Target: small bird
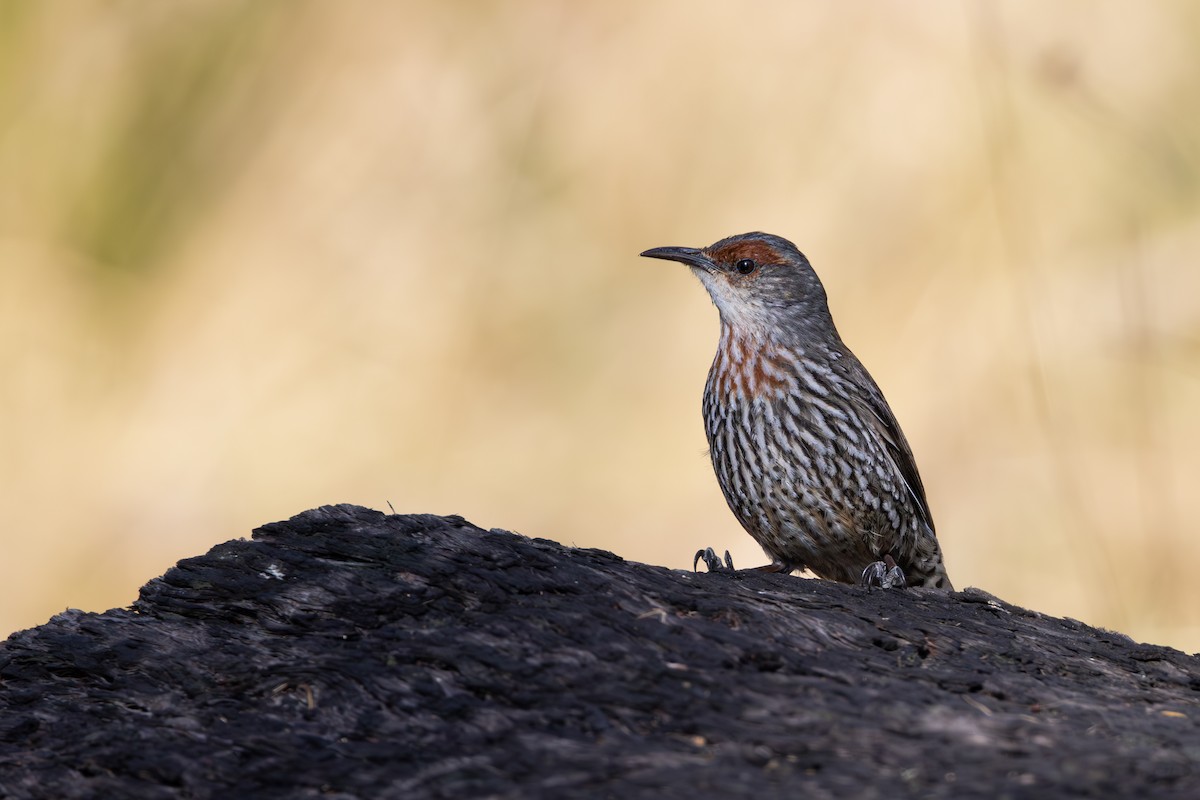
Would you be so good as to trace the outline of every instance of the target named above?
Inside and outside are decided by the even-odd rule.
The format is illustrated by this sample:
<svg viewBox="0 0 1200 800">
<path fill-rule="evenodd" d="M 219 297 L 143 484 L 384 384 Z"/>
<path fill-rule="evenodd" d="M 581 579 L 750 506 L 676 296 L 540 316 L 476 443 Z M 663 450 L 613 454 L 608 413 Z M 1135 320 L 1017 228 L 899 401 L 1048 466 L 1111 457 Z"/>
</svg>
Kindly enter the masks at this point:
<svg viewBox="0 0 1200 800">
<path fill-rule="evenodd" d="M 825 579 L 889 588 L 910 585 L 951 590 L 924 490 L 910 447 L 877 384 L 840 338 L 829 311 L 825 289 L 805 256 L 787 239 L 759 232 L 731 236 L 705 248 L 661 247 L 644 251 L 641 256 L 683 262 L 699 277 L 719 311 L 721 327 L 718 348 L 704 389 L 702 409 L 711 458 L 720 487 L 734 515 L 773 562 L 760 570 L 787 573 L 804 568 Z M 727 551 L 724 564 L 709 547 L 696 554 L 712 570 L 734 569 Z"/>
</svg>

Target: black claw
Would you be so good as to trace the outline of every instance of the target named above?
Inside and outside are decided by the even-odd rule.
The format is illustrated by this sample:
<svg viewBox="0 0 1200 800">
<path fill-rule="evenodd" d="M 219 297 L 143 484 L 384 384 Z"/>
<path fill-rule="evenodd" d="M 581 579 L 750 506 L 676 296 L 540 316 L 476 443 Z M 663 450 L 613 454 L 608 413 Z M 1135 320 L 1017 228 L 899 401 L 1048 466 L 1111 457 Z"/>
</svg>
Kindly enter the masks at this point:
<svg viewBox="0 0 1200 800">
<path fill-rule="evenodd" d="M 885 589 L 898 588 L 904 588 L 908 585 L 904 574 L 890 554 L 885 556 L 883 561 L 874 562 L 868 565 L 862 573 L 861 584 L 868 588 L 877 587 Z"/>
<path fill-rule="evenodd" d="M 877 587 L 881 587 L 886 573 L 886 566 L 881 560 L 870 564 L 864 569 L 861 578 L 861 585 L 868 588 Z"/>
<path fill-rule="evenodd" d="M 902 570 L 898 566 L 894 566 L 887 571 L 883 580 L 882 587 L 886 589 L 893 588 L 903 589 L 907 587 L 907 580 Z"/>
<path fill-rule="evenodd" d="M 709 572 L 735 571 L 729 550 L 726 551 L 724 557 L 724 563 L 711 547 L 698 550 L 694 558 L 693 565 L 693 570 L 697 571 L 698 563 L 703 560 Z"/>
</svg>

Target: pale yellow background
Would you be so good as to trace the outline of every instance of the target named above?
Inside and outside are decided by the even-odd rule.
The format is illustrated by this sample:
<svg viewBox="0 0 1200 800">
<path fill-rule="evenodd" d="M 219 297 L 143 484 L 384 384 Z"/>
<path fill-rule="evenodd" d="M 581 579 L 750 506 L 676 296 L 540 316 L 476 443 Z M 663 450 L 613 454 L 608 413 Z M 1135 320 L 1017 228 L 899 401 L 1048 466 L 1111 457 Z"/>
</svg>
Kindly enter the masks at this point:
<svg viewBox="0 0 1200 800">
<path fill-rule="evenodd" d="M 67 606 L 98 610 L 131 602 L 139 586 L 180 559 L 310 507 L 337 501 L 441 514 L 684 569 L 698 546 L 728 547 L 743 567 L 762 557 L 725 508 L 706 458 L 698 403 L 717 334 L 716 310 L 684 267 L 636 257 L 650 246 L 702 244 L 756 228 L 794 238 L 823 276 L 840 331 L 881 383 L 917 454 L 954 583 L 983 587 L 1012 602 L 1194 651 L 1200 648 L 1200 550 L 1195 513 L 1200 463 L 1200 6 L 1191 2 L 676 2 L 6 2 L 0 12 L 0 633 L 38 624 Z"/>
</svg>

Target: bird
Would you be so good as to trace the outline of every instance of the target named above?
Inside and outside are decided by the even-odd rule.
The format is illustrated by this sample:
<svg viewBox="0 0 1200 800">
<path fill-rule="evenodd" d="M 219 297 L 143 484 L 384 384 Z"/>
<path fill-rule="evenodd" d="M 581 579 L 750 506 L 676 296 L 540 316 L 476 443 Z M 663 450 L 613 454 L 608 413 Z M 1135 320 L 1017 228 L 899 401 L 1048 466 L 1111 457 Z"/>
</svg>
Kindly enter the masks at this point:
<svg viewBox="0 0 1200 800">
<path fill-rule="evenodd" d="M 832 319 L 824 286 L 803 253 L 788 239 L 758 231 L 727 237 L 707 247 L 656 247 L 639 255 L 683 263 L 699 278 L 719 312 L 721 338 L 703 391 L 702 412 L 712 463 L 721 489 L 733 514 L 772 561 L 757 570 L 787 573 L 802 569 L 828 580 L 888 588 L 919 586 L 952 591 L 923 485 L 910 446 L 875 380 L 842 340 Z M 723 564 L 711 547 L 697 552 L 693 568 L 702 557 L 710 571 L 735 571 L 727 550 Z"/>
</svg>

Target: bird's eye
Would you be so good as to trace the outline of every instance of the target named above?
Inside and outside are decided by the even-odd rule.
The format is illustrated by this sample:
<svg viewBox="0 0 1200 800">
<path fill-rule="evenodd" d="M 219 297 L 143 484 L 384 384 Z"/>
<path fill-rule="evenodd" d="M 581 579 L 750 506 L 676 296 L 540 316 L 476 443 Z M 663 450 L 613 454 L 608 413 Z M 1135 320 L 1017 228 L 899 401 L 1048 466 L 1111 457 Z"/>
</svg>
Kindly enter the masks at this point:
<svg viewBox="0 0 1200 800">
<path fill-rule="evenodd" d="M 738 273 L 745 275 L 752 273 L 756 269 L 757 265 L 755 261 L 747 258 L 748 259 L 742 259 L 736 262 L 735 267 Z"/>
</svg>

